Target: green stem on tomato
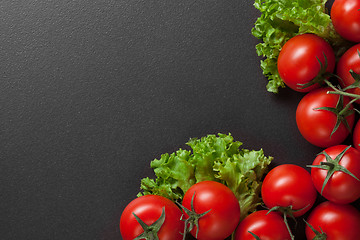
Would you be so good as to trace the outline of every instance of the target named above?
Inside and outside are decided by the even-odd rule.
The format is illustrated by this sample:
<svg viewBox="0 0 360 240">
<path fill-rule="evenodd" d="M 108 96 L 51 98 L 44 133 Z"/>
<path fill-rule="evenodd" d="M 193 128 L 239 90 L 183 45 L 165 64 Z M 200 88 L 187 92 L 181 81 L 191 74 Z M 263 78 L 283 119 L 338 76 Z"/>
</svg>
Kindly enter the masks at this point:
<svg viewBox="0 0 360 240">
<path fill-rule="evenodd" d="M 310 228 L 315 234 L 315 238 L 314 236 L 313 240 L 326 240 L 327 238 L 326 232 L 325 234 L 319 225 L 319 227 L 321 232 L 317 231 L 314 227 L 305 220 L 304 220 L 308 227 L 310 227 Z"/>
<path fill-rule="evenodd" d="M 191 231 L 192 231 L 193 227 L 196 226 L 196 233 L 195 238 L 197 238 L 199 230 L 199 222 L 198 224 L 199 219 L 211 211 L 211 209 L 205 212 L 200 214 L 196 213 L 194 207 L 193 203 L 195 195 L 195 191 L 194 193 L 191 200 L 191 210 L 188 209 L 179 203 L 177 203 L 180 208 L 188 215 L 188 218 L 185 220 L 183 236 L 183 240 L 185 240 L 186 236 L 187 233 Z M 183 219 L 184 214 L 183 213 L 180 220 L 184 220 Z M 189 224 L 189 228 L 188 226 Z"/>
<path fill-rule="evenodd" d="M 149 240 L 159 240 L 158 233 L 160 229 L 164 223 L 165 219 L 165 207 L 163 207 L 161 216 L 152 224 L 150 225 L 148 225 L 144 222 L 134 213 L 132 213 L 135 218 L 142 228 L 143 229 L 143 233 L 142 233 L 135 238 L 133 239 L 136 240 L 144 239 Z"/>
<path fill-rule="evenodd" d="M 293 235 L 287 219 L 288 219 L 288 217 L 292 218 L 296 223 L 296 220 L 293 214 L 295 212 L 302 210 L 302 209 L 297 210 L 293 210 L 292 207 L 292 205 L 291 205 L 287 207 L 276 206 L 270 209 L 269 209 L 268 213 L 272 212 L 273 211 L 278 211 L 283 214 L 283 216 L 284 222 L 291 238 L 291 240 L 294 240 L 295 238 L 295 236 Z M 307 205 L 304 209 L 307 207 L 308 207 Z"/>
<path fill-rule="evenodd" d="M 335 94 L 347 96 L 353 98 L 357 99 L 356 100 L 360 99 L 360 95 L 356 94 L 354 94 L 346 92 L 340 90 L 336 90 L 334 91 L 329 91 L 326 93 L 331 94 Z"/>
<path fill-rule="evenodd" d="M 360 99 L 360 95 L 347 92 L 339 89 L 335 87 L 332 83 L 327 80 L 325 80 L 326 84 L 335 91 L 329 91 L 326 93 L 330 94 L 334 94 L 343 95 L 351 98 L 355 98 L 356 100 Z"/>
</svg>

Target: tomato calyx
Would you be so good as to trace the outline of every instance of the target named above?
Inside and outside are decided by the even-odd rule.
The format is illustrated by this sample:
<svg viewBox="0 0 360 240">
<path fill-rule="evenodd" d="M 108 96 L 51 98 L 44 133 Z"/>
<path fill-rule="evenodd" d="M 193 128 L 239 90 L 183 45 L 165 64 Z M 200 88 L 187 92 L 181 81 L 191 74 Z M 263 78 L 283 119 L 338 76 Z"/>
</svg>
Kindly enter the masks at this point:
<svg viewBox="0 0 360 240">
<path fill-rule="evenodd" d="M 188 209 L 182 205 L 178 203 L 178 204 L 188 216 L 188 218 L 184 220 L 183 217 L 184 215 L 185 214 L 182 215 L 180 220 L 183 220 L 185 221 L 185 225 L 183 235 L 183 240 L 185 240 L 186 236 L 187 233 L 192 231 L 195 225 L 196 227 L 196 235 L 195 237 L 197 238 L 199 230 L 199 224 L 198 222 L 200 218 L 204 216 L 211 211 L 211 209 L 200 214 L 196 213 L 194 208 L 193 203 L 195 195 L 195 191 L 194 193 L 191 200 L 191 210 Z"/>
<path fill-rule="evenodd" d="M 351 131 L 351 129 L 348 122 L 346 118 L 347 117 L 354 113 L 354 110 L 349 108 L 353 105 L 349 104 L 347 104 L 344 108 L 343 104 L 344 105 L 343 95 L 340 95 L 338 101 L 336 105 L 336 107 L 322 107 L 314 108 L 314 110 L 323 110 L 331 112 L 335 114 L 337 118 L 337 120 L 333 129 L 330 136 L 331 136 L 336 132 L 339 127 L 342 122 L 350 133 Z"/>
<path fill-rule="evenodd" d="M 360 99 L 360 95 L 358 94 L 347 92 L 347 90 L 358 88 L 360 88 L 360 74 L 355 73 L 351 68 L 349 71 L 349 72 L 354 79 L 355 80 L 352 84 L 348 86 L 343 89 L 337 88 L 330 83 L 330 82 L 326 80 L 327 85 L 333 89 L 333 91 L 329 91 L 326 93 L 331 94 L 336 94 L 349 97 L 353 99 L 352 103 L 353 102 Z M 340 77 L 336 76 L 335 76 L 336 77 L 341 81 L 343 80 Z"/>
<path fill-rule="evenodd" d="M 356 88 L 360 87 L 360 74 L 355 73 L 351 68 L 349 72 L 351 75 L 355 80 L 356 81 L 344 89 L 344 90 L 353 89 L 351 88 Z"/>
<path fill-rule="evenodd" d="M 326 176 L 320 193 L 322 194 L 325 187 L 329 180 L 336 171 L 340 171 L 345 173 L 349 175 L 359 181 L 360 181 L 356 176 L 347 169 L 345 167 L 341 166 L 339 162 L 346 152 L 351 146 L 348 146 L 339 154 L 333 159 L 324 151 L 323 151 L 316 155 L 320 155 L 322 154 L 325 156 L 326 162 L 321 162 L 320 165 L 307 165 L 307 167 L 312 167 L 327 170 L 327 174 Z"/>
<path fill-rule="evenodd" d="M 153 223 L 150 225 L 148 225 L 144 222 L 134 213 L 132 213 L 142 228 L 143 228 L 144 232 L 137 236 L 134 240 L 146 239 L 147 240 L 159 240 L 159 238 L 157 234 L 162 226 L 165 220 L 165 207 L 163 207 L 161 216 Z"/>
<path fill-rule="evenodd" d="M 339 89 L 335 87 L 329 82 L 326 80 L 327 85 L 331 87 L 334 91 L 329 91 L 328 93 L 335 94 L 344 95 L 342 96 L 347 96 L 356 100 L 358 100 L 360 99 L 360 95 L 348 92 L 346 91 L 350 89 L 360 88 L 360 74 L 355 73 L 352 68 L 348 71 L 355 81 L 350 85 L 346 87 L 343 89 Z M 343 81 L 340 77 L 335 75 L 336 78 L 343 82 Z M 357 51 L 360 58 L 360 51 L 358 50 Z"/>
<path fill-rule="evenodd" d="M 319 227 L 321 232 L 317 231 L 312 225 L 305 220 L 304 220 L 307 225 L 315 234 L 315 237 L 311 240 L 326 240 L 327 238 L 327 234 L 324 232 L 323 231 L 319 225 Z"/>
<path fill-rule="evenodd" d="M 320 86 L 324 85 L 325 79 L 332 76 L 332 74 L 328 72 L 327 73 L 328 61 L 326 56 L 324 52 L 323 54 L 325 63 L 324 62 L 324 65 L 316 55 L 316 58 L 320 65 L 320 69 L 316 77 L 311 80 L 308 82 L 303 84 L 299 83 L 296 85 L 298 85 L 298 89 L 304 89 L 316 84 L 319 84 Z"/>
<path fill-rule="evenodd" d="M 346 90 L 353 88 L 355 88 L 360 87 L 360 74 L 356 74 L 353 70 L 350 70 L 350 73 L 353 74 L 355 81 L 354 83 L 343 89 L 339 88 L 337 88 L 332 84 L 329 81 L 325 80 L 325 81 L 329 87 L 330 87 L 334 90 L 332 91 L 328 91 L 327 94 L 336 94 L 342 96 L 346 96 L 352 98 L 352 100 L 347 104 L 346 108 L 349 109 L 352 103 L 357 102 L 355 101 L 360 100 L 360 95 L 348 92 Z M 360 114 L 360 111 L 357 109 L 355 108 L 351 111 L 355 111 Z"/>
<path fill-rule="evenodd" d="M 293 235 L 287 220 L 288 216 L 296 222 L 296 220 L 293 213 L 296 212 L 300 211 L 308 207 L 309 206 L 307 206 L 302 209 L 297 210 L 293 210 L 293 206 L 291 205 L 286 207 L 280 206 L 276 206 L 270 209 L 269 210 L 267 214 L 268 214 L 273 211 L 277 211 L 283 214 L 283 216 L 284 222 L 286 226 L 292 240 L 296 239 L 295 238 L 294 235 Z"/>
</svg>

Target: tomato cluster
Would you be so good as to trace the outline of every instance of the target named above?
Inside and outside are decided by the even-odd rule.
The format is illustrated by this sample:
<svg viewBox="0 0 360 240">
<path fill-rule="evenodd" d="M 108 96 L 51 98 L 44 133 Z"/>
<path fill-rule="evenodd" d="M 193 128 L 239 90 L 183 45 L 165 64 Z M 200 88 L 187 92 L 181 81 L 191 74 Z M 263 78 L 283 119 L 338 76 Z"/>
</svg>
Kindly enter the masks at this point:
<svg viewBox="0 0 360 240">
<path fill-rule="evenodd" d="M 241 210 L 237 199 L 234 194 L 227 186 L 215 181 L 203 181 L 195 184 L 185 193 L 181 205 L 161 196 L 151 195 L 146 195 L 135 199 L 127 205 L 122 214 L 120 221 L 120 232 L 124 240 L 142 239 L 177 240 L 185 239 L 187 232 L 199 240 L 222 240 L 232 235 L 232 240 L 267 240 L 293 240 L 292 229 L 288 222 L 288 218 L 296 219 L 309 212 L 304 231 L 308 240 L 313 239 L 317 235 L 321 239 L 356 239 L 360 234 L 360 211 L 350 204 L 360 198 L 360 151 L 349 146 L 338 145 L 329 148 L 318 154 L 313 162 L 311 174 L 305 168 L 292 164 L 285 164 L 277 166 L 266 174 L 261 189 L 261 194 L 265 208 L 253 212 L 240 221 Z M 317 197 L 317 192 L 321 193 L 328 200 L 314 207 Z M 316 166 L 327 166 L 332 164 L 337 165 L 336 171 L 324 169 Z"/>
<path fill-rule="evenodd" d="M 307 209 L 312 207 L 313 195 L 293 196 L 293 192 L 300 194 L 301 190 L 297 189 L 306 186 L 308 190 L 314 188 L 327 201 L 317 206 L 311 211 L 307 221 L 306 234 L 307 239 L 314 239 L 315 235 L 319 235 L 316 239 L 358 239 L 360 234 L 360 212 L 350 204 L 360 199 L 360 122 L 357 108 L 360 102 L 360 1 L 344 0 L 335 0 L 331 10 L 331 16 L 335 30 L 344 38 L 352 42 L 351 46 L 336 60 L 335 55 L 329 43 L 320 37 L 313 34 L 303 34 L 295 36 L 285 43 L 278 57 L 278 73 L 288 87 L 296 91 L 305 93 L 298 105 L 296 111 L 296 121 L 299 132 L 308 142 L 325 150 L 318 154 L 311 165 L 311 171 L 308 177 L 299 178 L 292 173 L 292 177 L 288 176 L 289 168 L 281 165 L 274 169 L 265 177 L 263 188 L 268 188 L 267 180 L 272 171 L 279 171 L 271 187 L 262 191 L 265 205 L 271 208 L 275 197 L 271 193 L 280 192 L 281 199 L 274 203 L 283 207 L 287 205 L 280 201 L 288 201 L 288 205 L 298 210 L 297 204 L 303 204 L 307 201 L 307 207 L 302 208 L 300 215 Z M 302 183 L 297 186 L 288 182 L 297 181 Z M 298 216 L 296 210 L 292 216 Z M 281 181 L 287 178 L 291 180 Z M 310 175 L 311 180 L 308 184 Z"/>
<path fill-rule="evenodd" d="M 153 195 L 147 195 L 137 198 L 128 204 L 122 214 L 120 221 L 120 231 L 124 240 L 143 239 L 176 240 L 185 239 L 186 234 L 189 233 L 199 240 L 222 240 L 230 236 L 235 230 L 239 223 L 241 210 L 238 200 L 232 191 L 226 185 L 213 181 L 202 181 L 191 186 L 185 194 L 181 203 L 175 203 L 164 197 Z M 160 214 L 163 210 L 163 215 Z"/>
<path fill-rule="evenodd" d="M 350 204 L 360 199 L 360 151 L 350 146 L 342 145 L 336 145 L 326 149 L 315 157 L 313 164 L 307 166 L 312 168 L 310 174 L 306 169 L 294 164 L 284 164 L 275 167 L 266 175 L 262 185 L 261 193 L 264 204 L 268 210 L 261 210 L 250 214 L 240 223 L 235 233 L 235 240 L 252 239 L 291 240 L 295 239 L 287 219 L 290 217 L 295 220 L 299 217 L 303 217 L 305 213 L 309 213 L 306 222 L 305 234 L 308 240 L 319 239 L 337 240 L 342 239 L 347 240 L 358 239 L 360 235 L 360 211 Z M 317 198 L 317 192 L 321 194 L 326 200 L 314 207 Z"/>
<path fill-rule="evenodd" d="M 351 46 L 337 59 L 330 44 L 319 36 L 310 33 L 298 35 L 288 40 L 281 49 L 277 62 L 278 72 L 284 83 L 290 88 L 304 94 L 297 107 L 295 116 L 298 129 L 305 140 L 314 145 L 323 149 L 307 167 L 311 168 L 310 172 L 299 166 L 291 164 L 286 164 L 275 167 L 265 176 L 261 192 L 264 204 L 269 210 L 262 210 L 251 214 L 240 223 L 235 235 L 237 240 L 244 239 L 295 239 L 288 224 L 287 218 L 295 218 L 303 216 L 308 212 L 305 231 L 307 239 L 359 239 L 360 233 L 360 211 L 350 204 L 360 199 L 360 124 L 357 108 L 360 104 L 360 1 L 346 0 L 335 0 L 331 10 L 331 16 L 335 30 L 345 39 L 352 42 Z M 326 200 L 314 207 L 318 193 Z"/>
<path fill-rule="evenodd" d="M 331 46 L 327 41 L 316 35 L 308 33 L 295 36 L 286 42 L 280 52 L 277 63 L 279 75 L 287 86 L 294 90 L 305 94 L 298 104 L 296 111 L 296 122 L 300 133 L 308 142 L 324 150 L 317 155 L 311 165 L 306 166 L 311 168 L 310 174 L 306 169 L 296 165 L 286 164 L 275 167 L 265 177 L 261 192 L 263 201 L 268 210 L 252 213 L 240 223 L 235 235 L 237 240 L 244 239 L 294 239 L 287 218 L 295 218 L 303 216 L 308 211 L 305 231 L 307 239 L 359 239 L 360 233 L 360 211 L 351 205 L 360 198 L 360 122 L 356 107 L 360 104 L 360 1 L 346 0 L 335 0 L 331 11 L 331 15 L 334 27 L 343 38 L 353 42 L 351 46 L 337 60 Z M 318 192 L 326 200 L 315 207 Z M 352 142 L 352 146 L 344 144 L 348 141 Z"/>
<path fill-rule="evenodd" d="M 311 170 L 292 164 L 285 164 L 274 167 L 265 177 L 261 189 L 261 195 L 265 208 L 252 213 L 240 221 L 241 210 L 237 199 L 232 191 L 225 185 L 212 181 L 204 181 L 193 185 L 185 194 L 181 204 L 160 196 L 148 195 L 135 199 L 125 208 L 120 220 L 120 231 L 124 240 L 141 239 L 177 240 L 184 239 L 187 233 L 200 240 L 222 240 L 232 235 L 234 240 L 294 240 L 287 218 L 295 219 L 309 212 L 306 222 L 305 233 L 307 239 L 351 240 L 360 238 L 360 211 L 351 205 L 360 198 L 360 121 L 356 108 L 360 103 L 360 1 L 348 0 L 335 0 L 331 10 L 331 16 L 335 30 L 344 38 L 354 43 L 340 58 L 336 59 L 333 49 L 328 42 L 320 37 L 310 33 L 298 35 L 287 41 L 281 50 L 277 63 L 279 75 L 289 88 L 305 94 L 299 103 L 296 112 L 296 122 L 300 133 L 308 142 L 323 149 L 308 166 Z M 326 200 L 316 206 L 315 204 L 319 193 Z M 353 145 L 344 144 L 348 139 Z"/>
<path fill-rule="evenodd" d="M 277 64 L 279 75 L 287 86 L 295 91 L 308 93 L 299 103 L 296 113 L 296 120 L 298 128 L 302 136 L 308 141 L 316 146 L 325 148 L 343 143 L 352 132 L 353 134 L 353 143 L 354 147 L 360 149 L 359 141 L 360 143 L 359 131 L 360 127 L 354 128 L 356 118 L 353 104 L 360 104 L 360 1 L 346 0 L 335 0 L 331 9 L 331 17 L 335 30 L 352 45 L 336 60 L 334 52 L 330 44 L 325 40 L 314 34 L 303 34 L 295 36 L 286 42 L 282 48 L 279 55 Z"/>
<path fill-rule="evenodd" d="M 324 40 L 313 34 L 302 34 L 295 37 L 286 42 L 280 53 L 278 60 L 278 69 L 279 73 L 286 85 L 295 90 L 301 92 L 307 92 L 298 105 L 296 112 L 296 122 L 301 135 L 312 144 L 323 148 L 332 146 L 343 143 L 352 132 L 356 119 L 354 105 L 360 102 L 360 87 L 359 83 L 360 65 L 360 42 L 354 45 L 344 53 L 336 64 L 336 72 L 333 72 L 335 63 L 334 55 L 329 44 Z M 359 129 L 355 128 L 353 138 L 354 146 L 359 149 Z M 331 80 L 337 80 L 336 84 L 333 83 L 328 79 L 333 76 Z M 334 87 L 338 83 L 342 88 Z"/>
</svg>

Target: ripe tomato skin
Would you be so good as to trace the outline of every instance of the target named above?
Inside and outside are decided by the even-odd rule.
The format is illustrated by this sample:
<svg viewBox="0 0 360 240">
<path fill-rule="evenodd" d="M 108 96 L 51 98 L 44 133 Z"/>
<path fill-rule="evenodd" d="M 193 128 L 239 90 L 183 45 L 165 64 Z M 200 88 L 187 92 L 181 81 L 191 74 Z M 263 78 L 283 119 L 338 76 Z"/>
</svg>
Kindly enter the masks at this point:
<svg viewBox="0 0 360 240">
<path fill-rule="evenodd" d="M 358 120 L 353 132 L 353 141 L 354 147 L 358 149 L 360 152 L 360 119 Z"/>
<path fill-rule="evenodd" d="M 360 182 L 348 174 L 338 171 L 336 171 L 328 181 L 321 195 L 326 198 L 326 199 L 335 203 L 344 204 L 352 203 L 353 202 L 360 198 Z M 352 147 L 350 147 L 345 153 L 341 159 L 339 164 L 347 169 L 359 179 L 360 179 L 360 151 Z M 320 194 L 325 179 L 328 171 L 323 169 L 315 168 L 313 167 L 311 170 L 311 176 L 315 187 Z M 343 145 L 337 145 L 324 150 L 333 160 L 344 150 L 349 146 Z M 326 158 L 324 154 L 320 154 L 314 159 L 313 165 L 319 165 L 323 162 L 326 162 Z"/>
<path fill-rule="evenodd" d="M 337 130 L 331 135 L 332 132 L 336 124 L 337 118 L 336 114 L 329 111 L 316 109 L 314 108 L 325 107 L 331 107 L 335 108 L 340 97 L 338 94 L 328 94 L 326 93 L 332 89 L 327 87 L 328 88 L 322 88 L 316 89 L 306 94 L 300 101 L 297 107 L 296 114 L 296 121 L 298 129 L 304 138 L 313 145 L 324 148 L 341 144 L 347 138 L 350 133 L 343 122 L 341 123 Z M 355 119 L 355 114 L 350 114 L 346 119 L 351 129 L 353 127 Z M 350 101 L 349 98 L 344 96 L 344 106 Z M 349 109 L 353 109 L 352 105 Z"/>
<path fill-rule="evenodd" d="M 182 212 L 178 206 L 170 200 L 166 198 L 161 196 L 151 195 L 146 195 L 137 198 L 130 202 L 125 208 L 121 216 L 120 221 L 120 230 L 123 240 L 132 240 L 143 232 L 143 230 L 132 213 L 134 213 L 143 221 L 148 225 L 150 225 L 156 221 L 160 217 L 162 212 L 162 208 L 165 207 L 165 221 L 158 233 L 159 240 L 180 240 L 184 237 L 180 233 L 184 231 L 184 222 L 180 220 Z"/>
<path fill-rule="evenodd" d="M 344 38 L 350 41 L 355 42 L 360 42 L 360 12 L 357 10 L 360 9 L 360 2 L 356 0 L 335 0 L 331 8 L 331 16 L 332 22 L 337 33 L 338 33 Z"/>
<path fill-rule="evenodd" d="M 250 231 L 256 235 L 262 240 L 290 240 L 291 238 L 289 232 L 281 215 L 275 212 L 268 212 L 268 210 L 261 210 L 250 214 L 243 220 L 240 223 L 236 230 L 234 240 L 254 240 L 254 237 L 248 232 Z"/>
<path fill-rule="evenodd" d="M 314 227 L 314 229 L 320 232 L 323 231 L 327 236 L 326 240 L 352 240 L 359 239 L 360 233 L 360 212 L 356 208 L 351 205 L 345 204 L 338 204 L 327 201 L 316 206 L 311 212 L 307 220 L 310 225 Z M 308 240 L 314 240 L 315 234 L 308 225 L 306 227 L 305 232 Z"/>
<path fill-rule="evenodd" d="M 327 63 L 326 72 L 333 72 L 335 67 L 335 56 L 332 47 L 323 39 L 313 34 L 302 34 L 294 37 L 287 41 L 282 48 L 278 57 L 278 71 L 281 78 L 287 86 L 296 91 L 301 92 L 309 92 L 309 91 L 319 87 L 319 84 L 315 84 L 303 89 L 302 90 L 300 84 L 306 84 L 315 78 L 319 73 L 321 69 L 321 66 L 318 59 L 325 65 L 325 55 L 327 59 Z"/>
<path fill-rule="evenodd" d="M 342 79 L 343 80 L 339 81 L 340 84 L 343 89 L 344 88 L 354 83 L 356 81 L 355 80 L 351 75 L 349 71 L 352 70 L 356 73 L 360 75 L 360 57 L 358 51 L 360 51 L 360 43 L 353 46 L 346 51 L 340 58 L 337 65 L 336 71 L 336 75 Z M 358 88 L 348 89 L 347 92 L 356 94 L 360 95 L 360 87 L 356 87 Z M 357 100 L 356 103 L 360 104 L 360 100 Z M 360 26 L 360 18 L 359 20 L 359 28 Z M 358 1 L 358 2 L 360 6 L 360 2 Z M 360 15 L 360 11 L 358 14 Z"/>
<path fill-rule="evenodd" d="M 187 209 L 191 210 L 191 200 L 194 194 L 194 199 L 193 206 L 196 213 L 200 214 L 210 210 L 208 213 L 199 219 L 199 223 L 198 240 L 222 240 L 231 235 L 231 234 L 236 228 L 240 219 L 240 206 L 238 200 L 230 189 L 226 186 L 220 183 L 213 181 L 203 181 L 195 184 L 185 193 L 182 204 Z M 191 233 L 195 238 L 197 229 L 195 225 Z M 185 220 L 188 216 L 185 213 Z"/>
<path fill-rule="evenodd" d="M 271 209 L 276 206 L 286 207 L 291 206 L 293 210 L 300 210 L 293 213 L 295 217 L 301 216 L 309 210 L 313 205 L 317 197 L 317 193 L 312 181 L 310 173 L 302 167 L 292 164 L 283 164 L 274 168 L 265 176 L 261 190 L 263 201 L 267 207 Z"/>
</svg>

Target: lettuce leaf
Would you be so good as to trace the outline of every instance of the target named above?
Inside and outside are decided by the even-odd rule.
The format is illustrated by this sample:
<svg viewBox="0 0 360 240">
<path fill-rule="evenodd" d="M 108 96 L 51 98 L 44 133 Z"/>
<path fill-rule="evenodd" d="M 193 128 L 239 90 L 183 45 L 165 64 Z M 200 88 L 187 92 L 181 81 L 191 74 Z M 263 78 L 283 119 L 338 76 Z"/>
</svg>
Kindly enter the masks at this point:
<svg viewBox="0 0 360 240">
<path fill-rule="evenodd" d="M 162 154 L 160 159 L 156 159 L 151 162 L 151 166 L 154 170 L 157 179 L 145 178 L 141 180 L 141 187 L 142 191 L 138 196 L 149 194 L 154 194 L 163 196 L 175 201 L 180 201 L 188 189 L 195 183 L 206 180 L 211 180 L 220 182 L 226 185 L 232 190 L 239 201 L 243 218 L 256 209 L 256 207 L 261 203 L 260 192 L 263 175 L 268 171 L 268 166 L 274 158 L 265 156 L 262 149 L 258 151 L 245 149 L 240 148 L 242 143 L 234 140 L 231 134 L 220 134 L 216 135 L 208 135 L 199 139 L 195 138 L 191 139 L 186 143 L 192 150 L 185 150 L 181 149 L 171 154 Z"/>
<path fill-rule="evenodd" d="M 327 0 L 255 0 L 254 6 L 260 11 L 261 15 L 256 21 L 251 33 L 257 38 L 263 40 L 255 46 L 258 55 L 264 57 L 260 64 L 263 73 L 268 79 L 267 89 L 269 92 L 278 93 L 279 89 L 286 86 L 280 77 L 277 68 L 277 58 L 283 45 L 291 38 L 297 35 L 305 33 L 313 33 L 327 40 L 333 47 L 337 55 L 344 51 L 343 47 L 348 45 L 347 41 L 339 36 L 334 29 L 326 5 Z"/>
</svg>

